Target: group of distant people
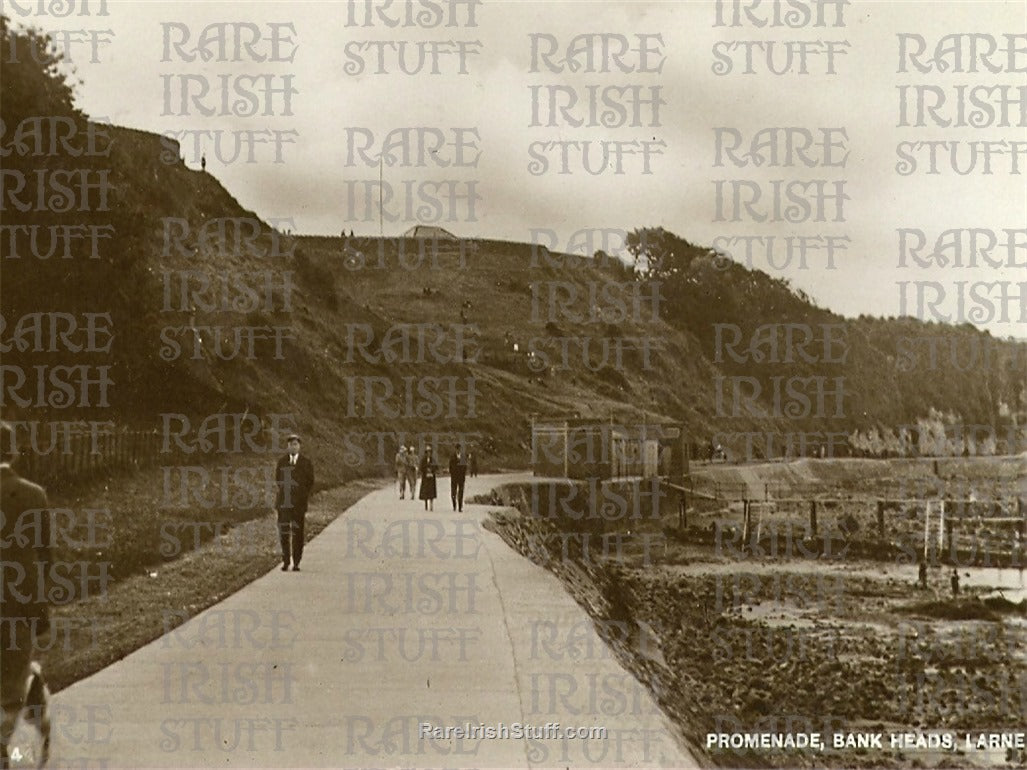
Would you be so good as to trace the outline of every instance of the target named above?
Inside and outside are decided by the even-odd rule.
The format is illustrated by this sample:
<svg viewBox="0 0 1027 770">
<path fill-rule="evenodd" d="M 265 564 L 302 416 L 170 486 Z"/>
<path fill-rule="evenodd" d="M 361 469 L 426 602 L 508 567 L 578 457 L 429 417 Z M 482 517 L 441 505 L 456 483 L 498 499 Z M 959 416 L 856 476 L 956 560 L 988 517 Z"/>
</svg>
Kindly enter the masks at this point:
<svg viewBox="0 0 1027 770">
<path fill-rule="evenodd" d="M 287 453 L 277 460 L 275 473 L 276 485 L 275 509 L 277 513 L 280 542 L 282 553 L 282 571 L 300 571 L 305 535 L 304 526 L 308 503 L 314 487 L 314 470 L 310 459 L 301 453 L 301 438 L 296 434 L 290 434 L 286 440 Z M 400 499 L 405 499 L 409 489 L 410 499 L 420 499 L 425 503 L 425 510 L 434 510 L 434 502 L 438 495 L 437 477 L 439 468 L 430 445 L 426 447 L 423 455 L 418 459 L 415 446 L 401 446 L 395 456 L 395 470 Z M 462 512 L 466 477 L 478 475 L 477 458 L 470 452 L 464 452 L 462 445 L 456 445 L 449 460 L 450 491 L 453 510 Z"/>
<path fill-rule="evenodd" d="M 433 450 L 430 445 L 426 447 L 423 455 L 418 459 L 415 447 L 400 445 L 394 460 L 399 495 L 399 499 L 405 499 L 409 489 L 410 499 L 420 499 L 425 503 L 425 510 L 434 510 L 434 502 L 438 495 L 437 479 L 439 466 L 433 455 Z M 464 452 L 462 445 L 458 445 L 451 454 L 448 465 L 450 484 L 451 499 L 453 510 L 462 512 L 465 484 L 468 474 L 473 477 L 478 475 L 477 458 L 470 452 Z M 415 498 L 418 479 L 420 479 L 420 487 Z"/>
<path fill-rule="evenodd" d="M 300 571 L 305 535 L 304 526 L 308 503 L 314 487 L 314 470 L 310 459 L 301 453 L 301 440 L 298 434 L 291 434 L 286 439 L 287 453 L 277 460 L 275 472 L 276 486 L 275 508 L 277 515 L 282 558 L 282 571 Z M 423 456 L 418 460 L 415 446 L 401 446 L 395 456 L 395 470 L 400 499 L 405 499 L 409 489 L 410 499 L 420 499 L 425 503 L 425 510 L 434 510 L 434 502 L 438 495 L 437 477 L 439 468 L 430 445 L 426 447 Z M 477 458 L 470 452 L 465 453 L 462 445 L 456 445 L 449 460 L 450 491 L 453 510 L 462 512 L 466 477 L 478 475 Z"/>
</svg>

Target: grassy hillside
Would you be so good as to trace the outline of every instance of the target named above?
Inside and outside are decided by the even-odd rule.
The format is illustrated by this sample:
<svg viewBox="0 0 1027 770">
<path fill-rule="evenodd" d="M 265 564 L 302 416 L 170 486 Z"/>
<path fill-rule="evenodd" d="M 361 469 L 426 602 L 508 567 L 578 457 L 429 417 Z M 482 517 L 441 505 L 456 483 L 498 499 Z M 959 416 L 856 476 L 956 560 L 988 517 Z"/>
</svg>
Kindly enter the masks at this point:
<svg viewBox="0 0 1027 770">
<path fill-rule="evenodd" d="M 220 411 L 297 414 L 299 427 L 319 441 L 349 447 L 350 466 L 367 466 L 381 439 L 356 434 L 458 432 L 476 435 L 479 448 L 504 463 L 524 462 L 530 414 L 577 413 L 637 422 L 644 412 L 682 419 L 697 439 L 730 432 L 851 431 L 915 423 L 935 412 L 950 422 L 966 421 L 1005 430 L 1024 408 L 1023 347 L 971 329 L 922 324 L 913 320 L 844 319 L 791 292 L 778 281 L 735 265 L 725 271 L 692 266 L 702 277 L 689 294 L 664 283 L 655 313 L 652 287 L 615 261 L 578 260 L 572 267 L 554 267 L 525 244 L 485 241 L 456 251 L 446 242 L 298 237 L 277 233 L 240 205 L 211 174 L 187 169 L 155 135 L 110 126 L 110 157 L 88 159 L 110 171 L 109 210 L 74 217 L 113 222 L 116 233 L 100 260 L 16 260 L 5 274 L 4 317 L 10 319 L 41 310 L 110 312 L 116 337 L 104 362 L 112 365 L 109 405 L 101 410 L 104 419 L 159 426 L 159 413 L 180 412 L 198 416 Z M 83 362 L 82 352 L 11 350 L 6 362 L 21 366 Z M 787 396 L 775 404 L 773 392 L 790 378 L 822 378 L 827 393 L 818 407 L 816 387 L 797 381 L 808 402 Z M 947 361 L 953 347 L 957 358 L 988 350 L 990 364 L 959 372 Z M 790 323 L 799 342 L 806 327 L 815 335 L 803 356 L 784 339 Z M 40 413 L 9 398 L 3 406 L 9 415 Z M 73 407 L 60 416 L 87 417 L 97 409 Z M 428 390 L 406 400 L 408 382 Z M 824 347 L 824 328 L 835 338 L 834 348 Z M 388 437 L 383 455 L 391 457 L 396 439 Z M 751 405 L 747 400 L 757 382 L 762 392 Z M 391 386 L 395 393 L 374 404 Z"/>
<path fill-rule="evenodd" d="M 275 414 L 289 414 L 344 476 L 378 473 L 391 462 L 397 441 L 451 445 L 461 434 L 489 464 L 526 465 L 530 415 L 575 412 L 628 423 L 658 415 L 682 420 L 697 443 L 717 438 L 745 454 L 744 433 L 848 435 L 861 430 L 867 451 L 884 451 L 900 425 L 949 434 L 967 422 L 1002 439 L 972 442 L 971 452 L 1020 451 L 1027 417 L 1027 345 L 997 340 L 970 327 L 953 328 L 910 320 L 844 319 L 764 273 L 745 269 L 664 230 L 636 230 L 635 248 L 647 272 L 630 271 L 618 260 L 580 258 L 559 267 L 524 244 L 491 241 L 452 243 L 292 236 L 275 230 L 239 204 L 212 174 L 189 169 L 180 161 L 178 145 L 142 131 L 90 124 L 74 107 L 70 88 L 29 68 L 5 68 L 3 124 L 34 129 L 35 143 L 7 133 L 5 166 L 27 185 L 4 200 L 4 225 L 27 228 L 95 227 L 104 234 L 93 249 L 80 240 L 67 256 L 33 257 L 24 237 L 3 240 L 4 417 L 24 421 L 98 419 L 160 430 L 162 413 L 259 415 L 267 428 Z M 80 376 L 104 382 L 64 387 L 53 380 L 55 366 L 92 366 Z M 89 313 L 100 314 L 109 344 L 94 343 L 82 329 Z M 53 174 L 70 172 L 84 183 L 63 198 Z M 760 439 L 750 453 L 762 456 L 785 451 Z M 34 190 L 31 181 L 49 176 L 45 189 Z M 59 333 L 70 322 L 80 327 L 68 337 Z"/>
</svg>

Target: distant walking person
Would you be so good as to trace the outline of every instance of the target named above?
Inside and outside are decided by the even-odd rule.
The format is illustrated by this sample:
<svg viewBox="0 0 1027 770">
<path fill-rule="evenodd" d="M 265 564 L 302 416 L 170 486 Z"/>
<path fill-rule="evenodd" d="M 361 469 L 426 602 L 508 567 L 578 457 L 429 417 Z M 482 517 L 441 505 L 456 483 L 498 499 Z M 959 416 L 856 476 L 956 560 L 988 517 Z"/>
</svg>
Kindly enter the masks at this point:
<svg viewBox="0 0 1027 770">
<path fill-rule="evenodd" d="M 419 464 L 415 447 L 412 444 L 407 447 L 406 460 L 406 477 L 410 492 L 411 500 L 417 499 L 415 492 L 417 485 Z"/>
<path fill-rule="evenodd" d="M 201 157 L 201 169 L 204 173 L 205 172 L 207 163 L 206 158 L 204 153 Z"/>
<path fill-rule="evenodd" d="M 928 569 L 926 561 L 922 556 L 919 562 L 918 576 L 921 589 L 928 589 Z"/>
<path fill-rule="evenodd" d="M 301 441 L 298 435 L 293 434 L 287 438 L 287 447 L 288 453 L 279 459 L 276 466 L 276 478 L 277 492 L 275 506 L 278 517 L 278 523 L 283 561 L 282 571 L 288 570 L 291 557 L 293 571 L 299 571 L 304 547 L 304 527 L 309 498 L 314 484 L 314 474 L 313 465 L 310 459 L 300 453 Z"/>
<path fill-rule="evenodd" d="M 405 499 L 405 490 L 408 477 L 407 451 L 405 446 L 401 445 L 395 457 L 395 469 L 400 499 Z M 412 485 L 410 491 L 412 499 L 414 496 L 414 489 Z"/>
<path fill-rule="evenodd" d="M 462 450 L 462 446 L 458 446 L 456 450 L 452 453 L 449 464 L 451 495 L 452 506 L 454 511 L 462 511 L 465 484 L 467 469 L 467 464 Z"/>
<path fill-rule="evenodd" d="M 467 459 L 468 471 L 469 475 L 473 478 L 478 475 L 477 457 L 472 452 L 468 452 Z"/>
<path fill-rule="evenodd" d="M 953 597 L 957 597 L 959 595 L 960 581 L 957 569 L 954 568 L 951 575 L 950 580 Z"/>
<path fill-rule="evenodd" d="M 432 455 L 432 448 L 430 445 L 425 448 L 425 453 L 420 462 L 419 473 L 421 478 L 420 485 L 419 498 L 425 502 L 425 510 L 433 510 L 434 501 L 437 496 L 437 488 L 436 479 L 438 470 L 438 466 Z"/>
</svg>

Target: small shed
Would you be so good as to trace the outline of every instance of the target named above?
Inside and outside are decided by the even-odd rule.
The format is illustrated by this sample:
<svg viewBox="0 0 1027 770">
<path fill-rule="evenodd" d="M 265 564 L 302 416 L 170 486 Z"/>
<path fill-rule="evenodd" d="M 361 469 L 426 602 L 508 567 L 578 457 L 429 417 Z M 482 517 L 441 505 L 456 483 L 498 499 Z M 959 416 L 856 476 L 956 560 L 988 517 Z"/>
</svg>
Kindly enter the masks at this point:
<svg viewBox="0 0 1027 770">
<path fill-rule="evenodd" d="M 607 419 L 575 417 L 532 417 L 531 461 L 534 475 L 574 479 L 597 478 L 603 479 L 664 477 L 682 479 L 688 474 L 687 444 L 681 423 L 659 420 L 647 420 L 629 423 Z"/>
<path fill-rule="evenodd" d="M 460 239 L 455 235 L 441 227 L 419 224 L 411 227 L 399 237 L 409 239 L 421 239 L 441 241 L 459 241 Z"/>
</svg>

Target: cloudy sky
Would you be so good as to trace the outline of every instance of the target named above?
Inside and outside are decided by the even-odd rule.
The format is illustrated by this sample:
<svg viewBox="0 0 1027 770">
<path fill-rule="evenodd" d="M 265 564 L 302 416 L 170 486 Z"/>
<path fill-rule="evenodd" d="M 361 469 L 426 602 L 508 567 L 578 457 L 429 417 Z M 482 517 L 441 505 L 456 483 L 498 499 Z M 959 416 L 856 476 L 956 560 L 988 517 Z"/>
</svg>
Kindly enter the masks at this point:
<svg viewBox="0 0 1027 770">
<path fill-rule="evenodd" d="M 1022 2 L 745 2 L 735 27 L 733 0 L 693 2 L 413 2 L 124 2 L 88 0 L 89 15 L 39 15 L 39 0 L 4 1 L 4 12 L 18 22 L 52 30 L 112 30 L 93 58 L 87 42 L 72 42 L 69 52 L 81 80 L 80 105 L 92 116 L 155 132 L 209 131 L 224 138 L 220 151 L 210 137 L 199 145 L 214 173 L 244 206 L 267 218 L 288 218 L 304 233 L 398 234 L 419 220 L 464 235 L 528 241 L 537 228 L 562 251 L 583 228 L 667 227 L 695 243 L 720 246 L 746 262 L 745 243 L 753 243 L 752 266 L 790 280 L 820 304 L 846 314 L 909 315 L 974 322 L 996 334 L 1026 337 L 1019 282 L 1027 281 L 1027 143 L 1012 157 L 1009 142 L 1026 142 L 1027 5 Z M 435 164 L 418 165 L 419 144 L 393 147 L 394 163 L 375 163 L 387 133 L 405 127 L 446 137 Z M 939 235 L 954 228 L 977 228 L 979 245 L 997 236 L 989 260 L 972 264 L 968 232 L 961 235 L 962 262 L 930 258 Z M 274 145 L 256 145 L 255 164 L 231 159 L 238 132 L 295 137 L 275 163 Z M 782 128 L 760 151 L 766 162 L 739 167 L 716 149 L 717 129 L 741 161 L 760 129 Z M 921 265 L 903 256 L 898 231 L 904 227 L 927 238 Z M 929 173 L 929 145 L 907 149 L 917 166 L 903 166 L 902 143 L 939 141 L 936 173 Z M 963 33 L 949 45 L 942 72 L 931 58 L 943 36 Z M 378 172 L 394 196 L 379 219 Z M 234 92 L 221 98 L 222 82 L 256 92 L 255 103 Z M 294 91 L 288 99 L 253 86 L 265 82 Z M 187 164 L 198 166 L 191 139 L 182 145 Z M 923 39 L 918 69 L 899 47 L 916 50 Z M 220 41 L 207 25 L 228 22 Z M 792 194 L 774 207 L 774 190 Z M 838 246 L 831 260 L 824 246 L 829 239 Z M 968 99 L 963 117 L 957 108 L 960 93 Z M 590 94 L 604 100 L 590 113 Z M 824 128 L 831 144 L 824 166 Z"/>
</svg>

